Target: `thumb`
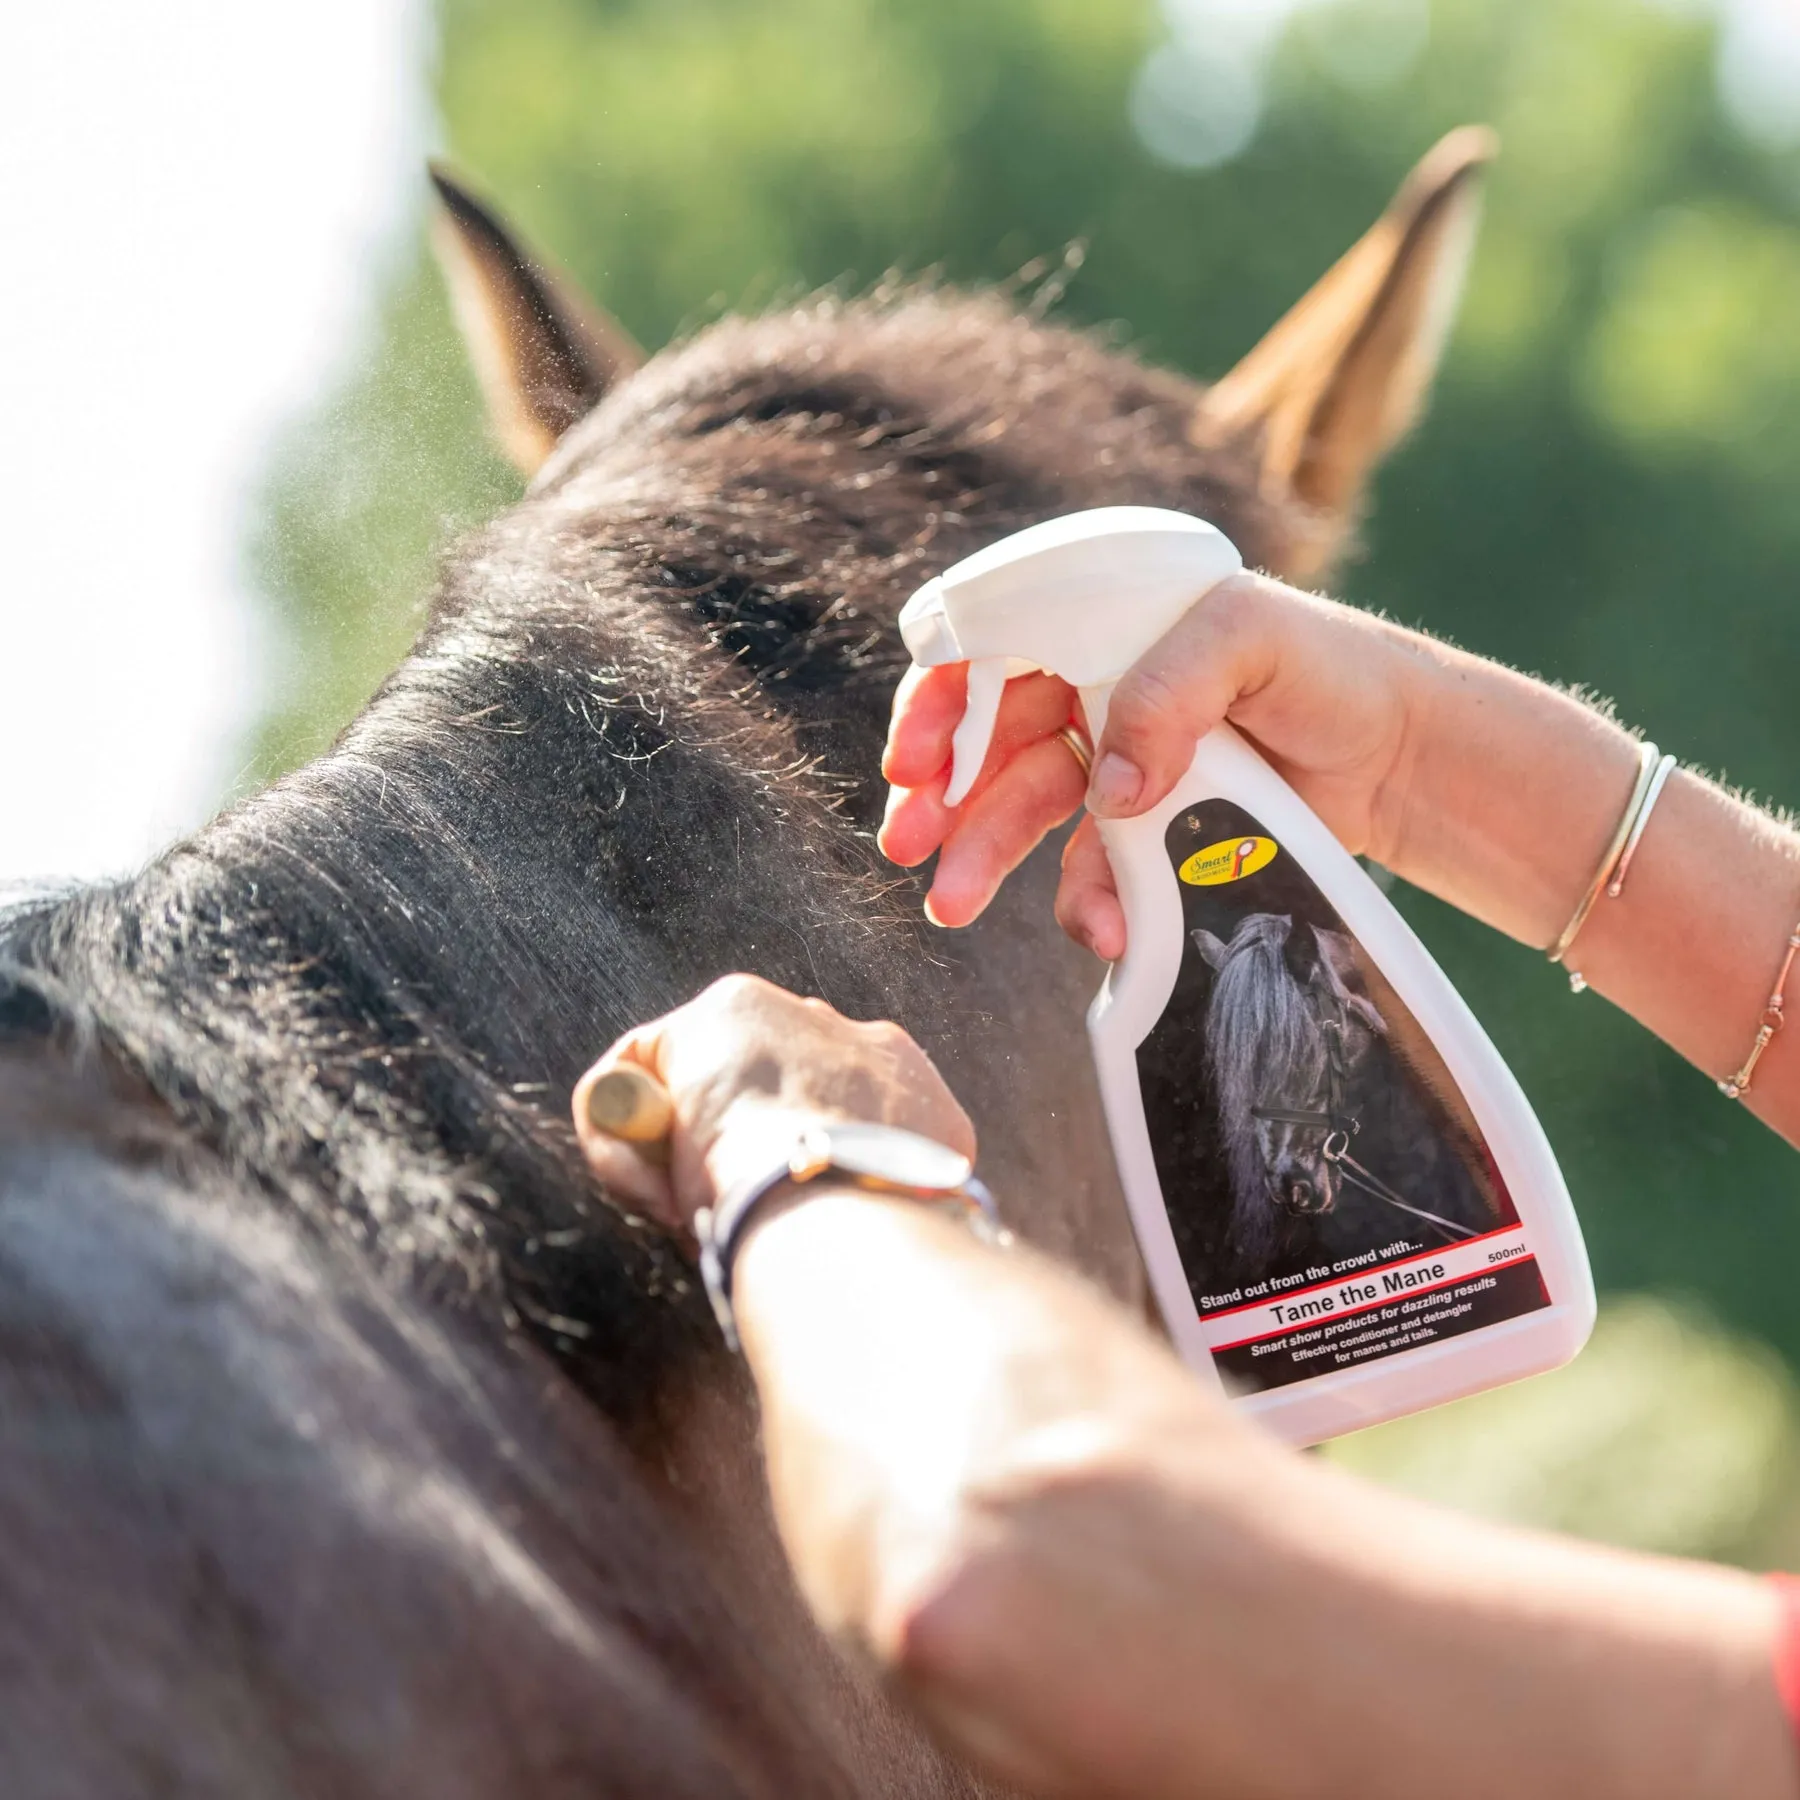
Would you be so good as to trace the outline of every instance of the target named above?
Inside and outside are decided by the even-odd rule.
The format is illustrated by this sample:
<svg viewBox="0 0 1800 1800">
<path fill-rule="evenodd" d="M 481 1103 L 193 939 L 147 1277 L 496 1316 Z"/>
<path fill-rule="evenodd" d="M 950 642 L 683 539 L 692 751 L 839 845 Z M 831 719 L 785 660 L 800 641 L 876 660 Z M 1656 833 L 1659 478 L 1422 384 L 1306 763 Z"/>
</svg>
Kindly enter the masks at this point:
<svg viewBox="0 0 1800 1800">
<path fill-rule="evenodd" d="M 1242 573 L 1216 586 L 1130 668 L 1113 690 L 1087 796 L 1088 809 L 1100 818 L 1135 816 L 1164 798 L 1190 764 L 1198 739 L 1220 722 L 1241 697 L 1264 683 L 1272 671 L 1272 652 L 1256 576 Z"/>
</svg>

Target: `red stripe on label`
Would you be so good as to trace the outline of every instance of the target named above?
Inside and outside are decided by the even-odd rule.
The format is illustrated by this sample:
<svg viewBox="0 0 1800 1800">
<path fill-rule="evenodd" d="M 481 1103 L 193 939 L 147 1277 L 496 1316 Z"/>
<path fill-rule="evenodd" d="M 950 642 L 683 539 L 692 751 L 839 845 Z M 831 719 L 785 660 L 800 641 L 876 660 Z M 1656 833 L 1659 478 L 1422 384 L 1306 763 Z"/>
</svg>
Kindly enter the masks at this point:
<svg viewBox="0 0 1800 1800">
<path fill-rule="evenodd" d="M 1378 1308 L 1404 1303 L 1435 1292 L 1485 1278 L 1498 1272 L 1538 1262 L 1534 1254 L 1526 1253 L 1425 1286 L 1398 1290 L 1390 1295 L 1349 1308 L 1282 1325 L 1227 1343 L 1209 1346 L 1210 1353 L 1214 1355 L 1266 1339 L 1319 1328 Z M 1265 1307 L 1290 1303 L 1284 1299 L 1262 1303 Z M 1393 1272 L 1391 1268 L 1371 1272 L 1371 1276 Z M 1343 1280 L 1356 1279 L 1347 1275 Z"/>
<path fill-rule="evenodd" d="M 1368 1265 L 1346 1270 L 1312 1286 L 1266 1296 L 1258 1300 L 1215 1311 L 1197 1311 L 1197 1316 L 1205 1323 L 1216 1324 L 1241 1313 L 1253 1313 L 1278 1303 L 1286 1303 L 1333 1290 L 1344 1282 L 1369 1279 L 1393 1272 L 1414 1263 L 1433 1260 L 1452 1253 L 1460 1253 L 1493 1238 L 1522 1233 L 1522 1224 L 1516 1221 L 1485 1233 L 1430 1250 L 1410 1253 L 1388 1263 Z"/>
</svg>

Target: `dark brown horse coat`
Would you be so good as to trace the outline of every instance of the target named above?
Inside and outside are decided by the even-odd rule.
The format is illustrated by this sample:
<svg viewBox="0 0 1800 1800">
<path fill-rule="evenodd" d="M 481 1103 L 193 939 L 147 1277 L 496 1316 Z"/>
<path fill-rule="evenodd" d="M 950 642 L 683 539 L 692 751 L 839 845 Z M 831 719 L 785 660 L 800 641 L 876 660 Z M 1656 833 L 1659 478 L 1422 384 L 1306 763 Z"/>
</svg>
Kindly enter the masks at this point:
<svg viewBox="0 0 1800 1800">
<path fill-rule="evenodd" d="M 907 1025 L 937 1057 L 982 1129 L 985 1166 L 1021 1229 L 1130 1296 L 1139 1276 L 1114 1192 L 1079 1026 L 1096 971 L 1049 927 L 1050 865 L 1040 857 L 972 932 L 938 936 L 873 850 L 879 741 L 900 656 L 892 618 L 913 586 L 998 535 L 1063 510 L 1123 501 L 1215 518 L 1257 564 L 1310 572 L 1337 541 L 1372 461 L 1410 418 L 1428 377 L 1484 143 L 1466 133 L 1438 148 L 1382 221 L 1234 374 L 1208 392 L 985 299 L 914 290 L 721 325 L 639 367 L 631 345 L 448 183 L 446 249 L 502 432 L 538 476 L 529 497 L 457 554 L 414 651 L 328 755 L 171 850 L 136 879 L 30 907 L 0 923 L 0 1792 L 10 1800 L 235 1796 L 956 1795 L 974 1787 L 817 1635 L 790 1587 L 766 1510 L 746 1382 L 717 1344 L 680 1255 L 612 1209 L 582 1174 L 565 1116 L 573 1079 L 610 1037 L 737 967 Z"/>
</svg>

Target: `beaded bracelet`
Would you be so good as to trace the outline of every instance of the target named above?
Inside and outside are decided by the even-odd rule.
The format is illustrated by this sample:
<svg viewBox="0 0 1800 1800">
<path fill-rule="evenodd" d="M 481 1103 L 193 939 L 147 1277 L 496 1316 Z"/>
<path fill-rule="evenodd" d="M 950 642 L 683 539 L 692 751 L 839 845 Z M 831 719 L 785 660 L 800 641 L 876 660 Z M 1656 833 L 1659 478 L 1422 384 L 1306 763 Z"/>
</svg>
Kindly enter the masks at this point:
<svg viewBox="0 0 1800 1800">
<path fill-rule="evenodd" d="M 1741 1100 L 1749 1090 L 1758 1062 L 1784 1024 L 1784 998 L 1785 986 L 1800 948 L 1800 925 L 1796 925 L 1787 942 L 1786 952 L 1764 1010 L 1750 1051 L 1743 1066 L 1735 1075 L 1717 1082 L 1718 1089 L 1732 1100 Z"/>
</svg>

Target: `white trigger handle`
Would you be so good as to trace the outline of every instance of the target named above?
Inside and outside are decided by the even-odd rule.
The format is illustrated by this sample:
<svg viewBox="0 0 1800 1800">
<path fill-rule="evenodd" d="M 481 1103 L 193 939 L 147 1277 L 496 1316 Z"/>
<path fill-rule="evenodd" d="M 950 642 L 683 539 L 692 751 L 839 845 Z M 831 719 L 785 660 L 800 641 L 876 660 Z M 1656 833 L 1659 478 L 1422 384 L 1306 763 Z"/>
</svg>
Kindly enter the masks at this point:
<svg viewBox="0 0 1800 1800">
<path fill-rule="evenodd" d="M 971 790 L 986 759 L 1006 682 L 1013 677 L 1037 671 L 1037 665 L 1025 659 L 1010 657 L 975 658 L 968 662 L 966 706 L 952 739 L 952 777 L 943 800 L 948 807 L 959 806 Z"/>
<path fill-rule="evenodd" d="M 946 806 L 958 807 L 967 796 L 985 761 L 1007 677 L 1007 658 L 981 658 L 969 662 L 967 674 L 967 695 L 963 715 L 952 737 L 952 778 L 944 796 Z"/>
</svg>

